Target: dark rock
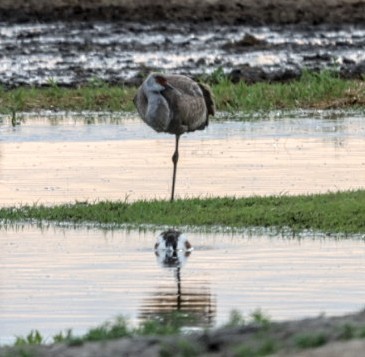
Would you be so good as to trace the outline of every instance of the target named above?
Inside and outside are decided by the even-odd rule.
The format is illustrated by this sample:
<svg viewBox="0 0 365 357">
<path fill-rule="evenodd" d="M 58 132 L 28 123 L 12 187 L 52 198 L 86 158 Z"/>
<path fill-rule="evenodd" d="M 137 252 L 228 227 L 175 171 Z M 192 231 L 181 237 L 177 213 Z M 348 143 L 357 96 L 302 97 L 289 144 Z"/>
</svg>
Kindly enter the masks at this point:
<svg viewBox="0 0 365 357">
<path fill-rule="evenodd" d="M 243 81 L 249 84 L 266 81 L 273 82 L 284 82 L 292 80 L 297 79 L 301 76 L 301 70 L 298 68 L 291 69 L 289 68 L 282 68 L 276 69 L 269 71 L 265 71 L 264 69 L 257 67 L 251 67 L 247 65 L 239 68 L 233 69 L 229 75 L 230 80 L 234 83 L 238 83 L 239 81 Z"/>
<path fill-rule="evenodd" d="M 345 66 L 341 66 L 340 71 L 340 75 L 342 78 L 351 79 L 364 79 L 365 77 L 365 60 L 358 63 L 352 64 L 348 64 Z"/>
<path fill-rule="evenodd" d="M 237 41 L 231 42 L 229 42 L 223 45 L 222 48 L 227 50 L 230 49 L 241 49 L 247 47 L 255 47 L 259 46 L 261 48 L 266 47 L 267 43 L 266 41 L 258 38 L 251 34 L 246 33 L 243 38 Z"/>
<path fill-rule="evenodd" d="M 303 56 L 303 60 L 310 61 L 331 61 L 333 58 L 334 57 L 330 55 L 332 54 L 326 53 L 317 53 L 313 55 L 307 55 Z"/>
<path fill-rule="evenodd" d="M 299 79 L 302 73 L 301 69 L 299 68 L 292 68 L 294 69 L 286 68 L 280 68 L 280 69 L 273 71 L 269 72 L 267 75 L 267 80 L 270 82 L 287 82 L 292 80 Z"/>
<path fill-rule="evenodd" d="M 262 68 L 255 67 L 251 67 L 247 65 L 240 68 L 236 68 L 231 71 L 229 75 L 230 80 L 234 83 L 239 83 L 237 82 L 243 81 L 249 84 L 255 83 L 257 82 L 264 81 L 266 76 L 266 74 L 263 70 Z"/>
</svg>

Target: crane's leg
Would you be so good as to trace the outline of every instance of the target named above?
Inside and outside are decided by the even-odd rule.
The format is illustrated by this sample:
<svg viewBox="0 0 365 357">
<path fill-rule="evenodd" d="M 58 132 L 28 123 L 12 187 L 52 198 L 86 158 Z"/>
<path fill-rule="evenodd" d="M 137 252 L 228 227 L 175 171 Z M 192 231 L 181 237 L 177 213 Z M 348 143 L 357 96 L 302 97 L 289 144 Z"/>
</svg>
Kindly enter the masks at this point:
<svg viewBox="0 0 365 357">
<path fill-rule="evenodd" d="M 174 163 L 173 171 L 172 184 L 171 201 L 175 200 L 174 199 L 175 185 L 177 166 L 179 156 L 178 149 L 180 135 L 176 135 L 175 147 L 175 151 L 172 157 L 173 165 Z"/>
<path fill-rule="evenodd" d="M 179 265 L 176 269 L 176 273 L 177 287 L 177 311 L 180 311 L 181 309 L 182 302 L 181 285 L 180 267 Z"/>
</svg>

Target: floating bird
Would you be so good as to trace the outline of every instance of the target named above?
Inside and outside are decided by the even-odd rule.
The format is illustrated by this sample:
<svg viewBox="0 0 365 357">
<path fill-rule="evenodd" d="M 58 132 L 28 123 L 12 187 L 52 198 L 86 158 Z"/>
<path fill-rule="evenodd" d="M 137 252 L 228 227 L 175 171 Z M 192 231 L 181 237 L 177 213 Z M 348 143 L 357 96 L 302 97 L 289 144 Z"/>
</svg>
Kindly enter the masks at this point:
<svg viewBox="0 0 365 357">
<path fill-rule="evenodd" d="M 178 149 L 180 136 L 184 133 L 198 130 L 202 130 L 209 124 L 209 115 L 215 115 L 215 105 L 213 96 L 209 86 L 199 83 L 184 75 L 168 75 L 156 73 L 151 73 L 142 84 L 139 88 L 133 101 L 142 120 L 156 131 L 174 134 L 176 139 L 175 146 L 175 151 L 172 157 L 173 165 L 172 187 L 171 194 L 171 201 L 174 200 L 176 173 L 179 154 Z"/>
</svg>

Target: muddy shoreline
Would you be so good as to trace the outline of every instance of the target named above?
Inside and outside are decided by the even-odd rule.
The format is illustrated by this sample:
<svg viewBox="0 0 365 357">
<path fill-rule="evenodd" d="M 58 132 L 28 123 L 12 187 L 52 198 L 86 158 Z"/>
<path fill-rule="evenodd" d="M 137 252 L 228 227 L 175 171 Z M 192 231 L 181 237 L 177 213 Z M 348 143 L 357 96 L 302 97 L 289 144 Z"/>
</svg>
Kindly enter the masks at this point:
<svg viewBox="0 0 365 357">
<path fill-rule="evenodd" d="M 317 71 L 329 68 L 336 70 L 342 78 L 362 79 L 365 72 L 365 58 L 363 51 L 365 44 L 365 0 L 325 0 L 318 2 L 303 0 L 269 0 L 262 2 L 251 0 L 225 1 L 221 0 L 187 1 L 115 0 L 59 0 L 51 2 L 47 0 L 3 0 L 0 5 L 0 85 L 7 89 L 22 86 L 46 86 L 56 83 L 61 86 L 76 87 L 97 78 L 115 85 L 139 85 L 146 74 L 152 71 L 174 72 L 196 77 L 212 73 L 221 67 L 233 82 L 243 81 L 253 83 L 264 81 L 281 82 L 299 79 L 304 68 Z"/>
<path fill-rule="evenodd" d="M 201 2 L 172 0 L 167 2 L 162 0 L 155 1 L 149 0 L 104 0 L 100 1 L 86 0 L 59 0 L 55 1 L 41 0 L 5 0 L 0 3 L 0 21 L 30 22 L 35 21 L 52 21 L 56 20 L 67 21 L 143 21 L 164 21 L 200 23 L 241 24 L 259 25 L 270 24 L 318 24 L 323 23 L 336 25 L 345 23 L 360 24 L 365 22 L 365 0 L 325 0 L 319 1 L 298 0 L 269 0 L 265 1 L 247 0 L 206 0 Z"/>
<path fill-rule="evenodd" d="M 139 85 L 150 71 L 157 71 L 181 73 L 195 78 L 209 75 L 220 69 L 234 82 L 242 81 L 253 83 L 265 81 L 274 82 L 282 82 L 297 79 L 301 76 L 303 69 L 318 71 L 328 68 L 339 72 L 343 78 L 361 79 L 365 72 L 365 27 L 352 25 L 332 26 L 328 25 L 308 26 L 301 25 L 239 26 L 158 22 L 151 24 L 132 22 L 75 22 L 56 21 L 48 23 L 0 23 L 0 84 L 5 88 L 12 88 L 20 86 L 47 86 L 56 84 L 60 86 L 73 87 L 101 80 L 114 85 Z"/>
<path fill-rule="evenodd" d="M 365 321 L 365 310 L 358 313 L 337 317 L 326 317 L 322 316 L 302 320 L 277 323 L 247 325 L 236 327 L 227 327 L 196 333 L 164 337 L 158 336 L 135 337 L 99 342 L 88 342 L 72 346 L 65 344 L 57 344 L 46 346 L 34 346 L 6 347 L 0 348 L 0 356 L 14 356 L 35 355 L 39 357 L 73 357 L 80 356 L 97 357 L 101 356 L 110 357 L 118 355 L 131 356 L 147 356 L 151 357 L 164 355 L 169 356 L 177 355 L 236 356 L 240 352 L 245 355 L 256 355 L 255 351 L 268 351 L 264 355 L 308 357 L 358 357 L 364 352 L 365 342 L 363 338 Z"/>
</svg>

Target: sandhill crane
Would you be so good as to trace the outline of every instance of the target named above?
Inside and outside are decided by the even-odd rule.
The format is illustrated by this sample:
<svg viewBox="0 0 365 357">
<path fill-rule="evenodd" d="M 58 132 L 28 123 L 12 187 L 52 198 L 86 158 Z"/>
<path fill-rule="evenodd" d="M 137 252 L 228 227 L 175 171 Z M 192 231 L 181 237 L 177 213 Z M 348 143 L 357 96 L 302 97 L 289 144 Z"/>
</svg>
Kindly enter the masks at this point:
<svg viewBox="0 0 365 357">
<path fill-rule="evenodd" d="M 209 115 L 215 115 L 215 106 L 213 96 L 208 86 L 204 84 L 198 83 L 186 76 L 182 75 L 168 75 L 157 73 L 151 73 L 142 84 L 139 88 L 133 101 L 142 120 L 156 131 L 175 134 L 175 151 L 172 157 L 173 165 L 172 187 L 171 194 L 171 201 L 174 201 L 174 196 L 177 164 L 179 156 L 178 148 L 180 136 L 184 133 L 203 129 L 209 124 Z"/>
</svg>

